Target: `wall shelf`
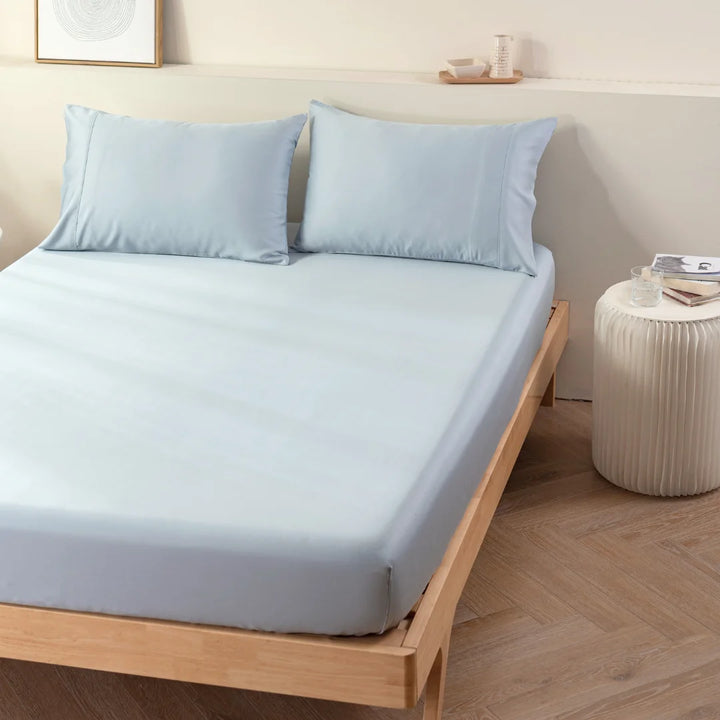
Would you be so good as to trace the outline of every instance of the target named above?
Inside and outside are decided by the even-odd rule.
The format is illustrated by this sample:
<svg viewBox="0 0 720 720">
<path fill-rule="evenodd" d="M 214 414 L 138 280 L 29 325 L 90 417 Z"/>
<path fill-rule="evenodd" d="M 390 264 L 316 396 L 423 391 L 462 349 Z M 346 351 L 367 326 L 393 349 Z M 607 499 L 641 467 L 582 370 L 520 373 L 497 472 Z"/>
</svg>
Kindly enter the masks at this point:
<svg viewBox="0 0 720 720">
<path fill-rule="evenodd" d="M 66 65 L 39 65 L 25 58 L 0 56 L 0 69 L 20 69 L 38 72 L 138 73 L 159 73 L 164 76 L 200 77 L 295 81 L 408 85 L 422 86 L 433 85 L 447 87 L 444 83 L 440 82 L 436 73 L 421 73 L 274 67 L 256 67 L 252 66 L 167 64 L 160 69 Z M 511 91 L 543 91 L 635 95 L 649 95 L 710 98 L 720 98 L 720 85 L 683 83 L 635 82 L 608 80 L 561 78 L 538 78 L 526 77 L 522 82 L 515 85 Z M 484 86 L 464 86 L 460 89 L 451 86 L 446 92 L 486 93 L 491 89 Z M 508 88 L 494 88 L 495 92 L 508 92 Z"/>
</svg>

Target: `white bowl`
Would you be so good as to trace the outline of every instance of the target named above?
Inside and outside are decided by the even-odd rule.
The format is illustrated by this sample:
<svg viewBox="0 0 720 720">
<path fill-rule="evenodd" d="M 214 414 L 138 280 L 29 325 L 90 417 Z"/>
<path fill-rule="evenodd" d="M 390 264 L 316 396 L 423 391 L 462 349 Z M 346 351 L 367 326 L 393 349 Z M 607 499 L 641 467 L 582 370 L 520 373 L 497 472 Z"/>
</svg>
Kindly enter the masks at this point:
<svg viewBox="0 0 720 720">
<path fill-rule="evenodd" d="M 459 58 L 455 59 L 450 59 L 445 62 L 449 73 L 456 78 L 470 78 L 482 76 L 488 65 L 481 60 L 476 58 Z"/>
</svg>

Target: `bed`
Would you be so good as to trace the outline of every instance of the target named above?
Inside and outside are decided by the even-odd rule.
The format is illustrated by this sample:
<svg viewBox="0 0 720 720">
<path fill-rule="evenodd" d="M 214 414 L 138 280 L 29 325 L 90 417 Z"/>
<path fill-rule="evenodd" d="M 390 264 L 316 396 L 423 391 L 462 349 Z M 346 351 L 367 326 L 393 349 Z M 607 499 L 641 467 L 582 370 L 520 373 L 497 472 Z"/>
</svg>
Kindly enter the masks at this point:
<svg viewBox="0 0 720 720">
<path fill-rule="evenodd" d="M 311 154 L 302 225 L 291 244 L 286 236 L 289 172 L 306 115 L 249 124 L 201 124 L 128 118 L 77 106 L 66 107 L 67 142 L 60 220 L 40 246 L 0 274 L 0 656 L 181 680 L 394 707 L 411 707 L 425 690 L 425 718 L 440 718 L 453 611 L 538 405 L 554 400 L 554 373 L 568 333 L 567 303 L 553 303 L 554 267 L 551 252 L 531 241 L 536 169 L 557 122 L 552 117 L 500 126 L 425 125 L 377 120 L 311 101 Z"/>
<path fill-rule="evenodd" d="M 395 258 L 292 254 L 289 268 L 214 259 L 131 254 L 33 251 L 0 274 L 0 326 L 3 330 L 0 460 L 0 546 L 13 549 L 0 555 L 0 652 L 3 656 L 393 706 L 414 705 L 440 652 L 439 682 L 453 609 L 532 416 L 551 381 L 567 331 L 566 307 L 560 304 L 548 325 L 554 282 L 552 255 L 537 245 L 538 277 L 472 265 Z"/>
</svg>

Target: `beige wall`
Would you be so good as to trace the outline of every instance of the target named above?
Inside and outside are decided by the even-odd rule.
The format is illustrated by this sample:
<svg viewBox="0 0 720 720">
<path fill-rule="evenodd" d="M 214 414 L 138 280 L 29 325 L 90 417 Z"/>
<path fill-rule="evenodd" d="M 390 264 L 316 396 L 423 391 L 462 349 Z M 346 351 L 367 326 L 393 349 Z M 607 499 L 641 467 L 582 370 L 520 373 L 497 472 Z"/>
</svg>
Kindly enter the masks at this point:
<svg viewBox="0 0 720 720">
<path fill-rule="evenodd" d="M 624 80 L 720 83 L 720 51 L 717 0 L 647 0 L 643 2 L 628 0 L 514 0 L 510 3 L 469 0 L 280 0 L 165 0 L 167 60 L 171 62 L 427 71 L 435 70 L 443 58 L 489 53 L 491 35 L 504 32 L 515 35 L 518 41 L 518 64 L 536 77 L 601 78 Z M 31 57 L 33 0 L 1 0 L 0 5 L 0 54 Z"/>
<path fill-rule="evenodd" d="M 296 73 L 296 79 L 243 77 L 238 71 L 180 67 L 150 70 L 57 67 L 0 63 L 0 222 L 6 233 L 0 245 L 0 267 L 25 253 L 45 237 L 57 218 L 64 148 L 63 104 L 70 102 L 138 116 L 195 120 L 238 121 L 274 118 L 304 111 L 311 97 L 376 117 L 421 121 L 492 122 L 556 115 L 561 121 L 542 162 L 537 187 L 536 239 L 553 249 L 557 265 L 557 295 L 572 302 L 571 341 L 560 371 L 560 394 L 565 397 L 591 396 L 592 316 L 595 301 L 607 285 L 626 277 L 630 266 L 649 261 L 656 251 L 720 254 L 720 97 L 696 97 L 688 95 L 578 90 L 566 84 L 532 80 L 510 88 L 459 88 L 437 84 L 431 77 L 339 75 L 328 73 Z M 291 184 L 290 219 L 301 217 L 308 154 L 306 132 L 299 146 Z"/>
</svg>

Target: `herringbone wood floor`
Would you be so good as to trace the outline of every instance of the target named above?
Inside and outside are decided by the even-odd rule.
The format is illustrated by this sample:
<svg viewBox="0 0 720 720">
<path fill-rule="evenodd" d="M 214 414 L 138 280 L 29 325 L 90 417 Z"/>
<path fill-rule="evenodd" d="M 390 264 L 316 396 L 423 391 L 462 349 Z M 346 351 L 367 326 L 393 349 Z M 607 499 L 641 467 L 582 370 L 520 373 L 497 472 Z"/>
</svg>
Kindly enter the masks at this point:
<svg viewBox="0 0 720 720">
<path fill-rule="evenodd" d="M 445 717 L 449 720 L 708 720 L 720 717 L 720 531 L 720 491 L 690 499 L 656 499 L 631 494 L 609 485 L 594 472 L 590 458 L 590 404 L 562 402 L 554 410 L 542 408 L 523 450 L 459 606 L 451 646 Z M 422 711 L 392 711 L 0 660 L 0 720 L 342 720 L 418 720 Z"/>
</svg>

